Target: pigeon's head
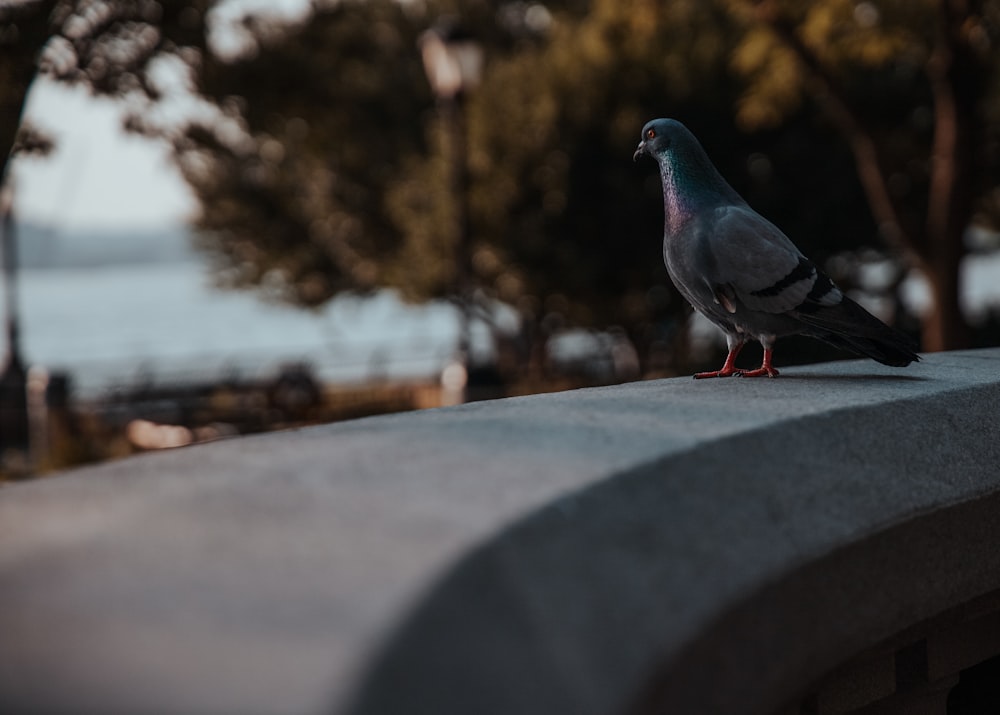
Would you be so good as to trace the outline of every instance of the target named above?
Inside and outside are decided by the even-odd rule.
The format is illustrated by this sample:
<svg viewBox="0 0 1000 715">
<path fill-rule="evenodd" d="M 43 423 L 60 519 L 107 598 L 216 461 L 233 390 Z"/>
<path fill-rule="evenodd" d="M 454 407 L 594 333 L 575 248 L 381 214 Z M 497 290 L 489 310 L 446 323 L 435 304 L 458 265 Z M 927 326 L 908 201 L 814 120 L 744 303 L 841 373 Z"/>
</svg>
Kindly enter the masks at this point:
<svg viewBox="0 0 1000 715">
<path fill-rule="evenodd" d="M 635 161 L 642 155 L 648 155 L 656 161 L 659 168 L 667 213 L 677 220 L 684 220 L 701 207 L 717 205 L 721 202 L 742 204 L 743 200 L 728 184 L 711 162 L 698 140 L 684 125 L 674 119 L 660 118 L 648 122 L 643 128 L 640 142 L 633 156 Z"/>
<path fill-rule="evenodd" d="M 663 157 L 671 148 L 675 148 L 679 143 L 683 144 L 693 137 L 683 124 L 675 120 L 666 118 L 650 120 L 642 129 L 641 140 L 633 156 L 634 161 L 643 155 L 648 155 L 660 162 Z"/>
</svg>

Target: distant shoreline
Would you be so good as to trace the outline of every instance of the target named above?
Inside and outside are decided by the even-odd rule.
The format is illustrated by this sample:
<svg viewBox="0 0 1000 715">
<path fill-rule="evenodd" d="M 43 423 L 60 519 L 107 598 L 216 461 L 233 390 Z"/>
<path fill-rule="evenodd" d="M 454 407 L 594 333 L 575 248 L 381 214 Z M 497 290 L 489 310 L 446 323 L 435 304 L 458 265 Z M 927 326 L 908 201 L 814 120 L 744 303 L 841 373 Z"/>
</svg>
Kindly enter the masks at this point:
<svg viewBox="0 0 1000 715">
<path fill-rule="evenodd" d="M 184 225 L 159 229 L 123 229 L 67 231 L 44 227 L 29 223 L 21 223 L 16 226 L 19 268 L 27 269 L 90 268 L 94 267 L 183 263 L 204 260 L 193 247 L 191 231 Z"/>
</svg>

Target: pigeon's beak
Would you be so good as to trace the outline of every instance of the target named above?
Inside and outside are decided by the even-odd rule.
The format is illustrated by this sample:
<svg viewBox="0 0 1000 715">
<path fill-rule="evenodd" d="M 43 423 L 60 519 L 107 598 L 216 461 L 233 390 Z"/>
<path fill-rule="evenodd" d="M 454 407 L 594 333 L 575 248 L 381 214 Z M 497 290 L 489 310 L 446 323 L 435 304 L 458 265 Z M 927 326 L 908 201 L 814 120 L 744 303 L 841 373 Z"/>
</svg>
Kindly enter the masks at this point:
<svg viewBox="0 0 1000 715">
<path fill-rule="evenodd" d="M 645 141 L 641 141 L 633 155 L 633 161 L 637 161 L 640 156 L 646 155 L 646 145 Z"/>
</svg>

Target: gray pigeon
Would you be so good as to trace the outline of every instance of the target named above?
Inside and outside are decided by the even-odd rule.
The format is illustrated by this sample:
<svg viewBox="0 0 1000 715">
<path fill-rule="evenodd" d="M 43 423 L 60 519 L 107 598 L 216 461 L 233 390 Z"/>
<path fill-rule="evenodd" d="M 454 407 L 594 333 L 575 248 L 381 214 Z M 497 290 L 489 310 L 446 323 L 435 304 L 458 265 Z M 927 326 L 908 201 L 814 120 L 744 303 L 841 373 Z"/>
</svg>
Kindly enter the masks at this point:
<svg viewBox="0 0 1000 715">
<path fill-rule="evenodd" d="M 718 172 L 695 137 L 677 120 L 657 119 L 645 124 L 634 159 L 647 154 L 657 161 L 660 169 L 664 199 L 665 223 L 663 252 L 666 267 L 675 286 L 688 302 L 725 332 L 729 353 L 721 370 L 694 374 L 695 378 L 739 376 L 750 377 L 779 375 L 772 365 L 773 346 L 778 337 L 796 334 L 807 335 L 890 366 L 905 366 L 919 358 L 909 337 L 883 323 L 849 298 L 790 241 L 778 228 L 751 209 Z M 735 368 L 736 356 L 749 338 L 760 342 L 764 350 L 761 368 L 745 370 Z"/>
</svg>

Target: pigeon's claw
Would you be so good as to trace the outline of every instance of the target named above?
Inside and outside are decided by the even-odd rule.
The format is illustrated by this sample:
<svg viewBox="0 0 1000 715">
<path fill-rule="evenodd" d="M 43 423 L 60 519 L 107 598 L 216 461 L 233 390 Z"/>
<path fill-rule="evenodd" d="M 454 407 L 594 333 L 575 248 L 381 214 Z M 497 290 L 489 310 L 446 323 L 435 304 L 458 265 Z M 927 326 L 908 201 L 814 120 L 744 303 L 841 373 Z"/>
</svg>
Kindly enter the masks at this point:
<svg viewBox="0 0 1000 715">
<path fill-rule="evenodd" d="M 761 367 L 753 370 L 739 370 L 735 372 L 742 377 L 758 377 L 763 376 L 772 377 L 776 377 L 780 374 L 772 365 L 772 349 L 765 348 Z"/>
<path fill-rule="evenodd" d="M 696 373 L 693 376 L 694 379 L 701 379 L 721 377 L 728 377 L 742 374 L 741 371 L 733 368 L 728 369 L 724 368 L 719 370 Z"/>
<path fill-rule="evenodd" d="M 766 367 L 763 366 L 759 368 L 751 370 L 737 370 L 735 374 L 740 377 L 759 377 L 763 376 L 772 377 L 776 377 L 780 374 L 778 370 L 770 366 Z"/>
</svg>

